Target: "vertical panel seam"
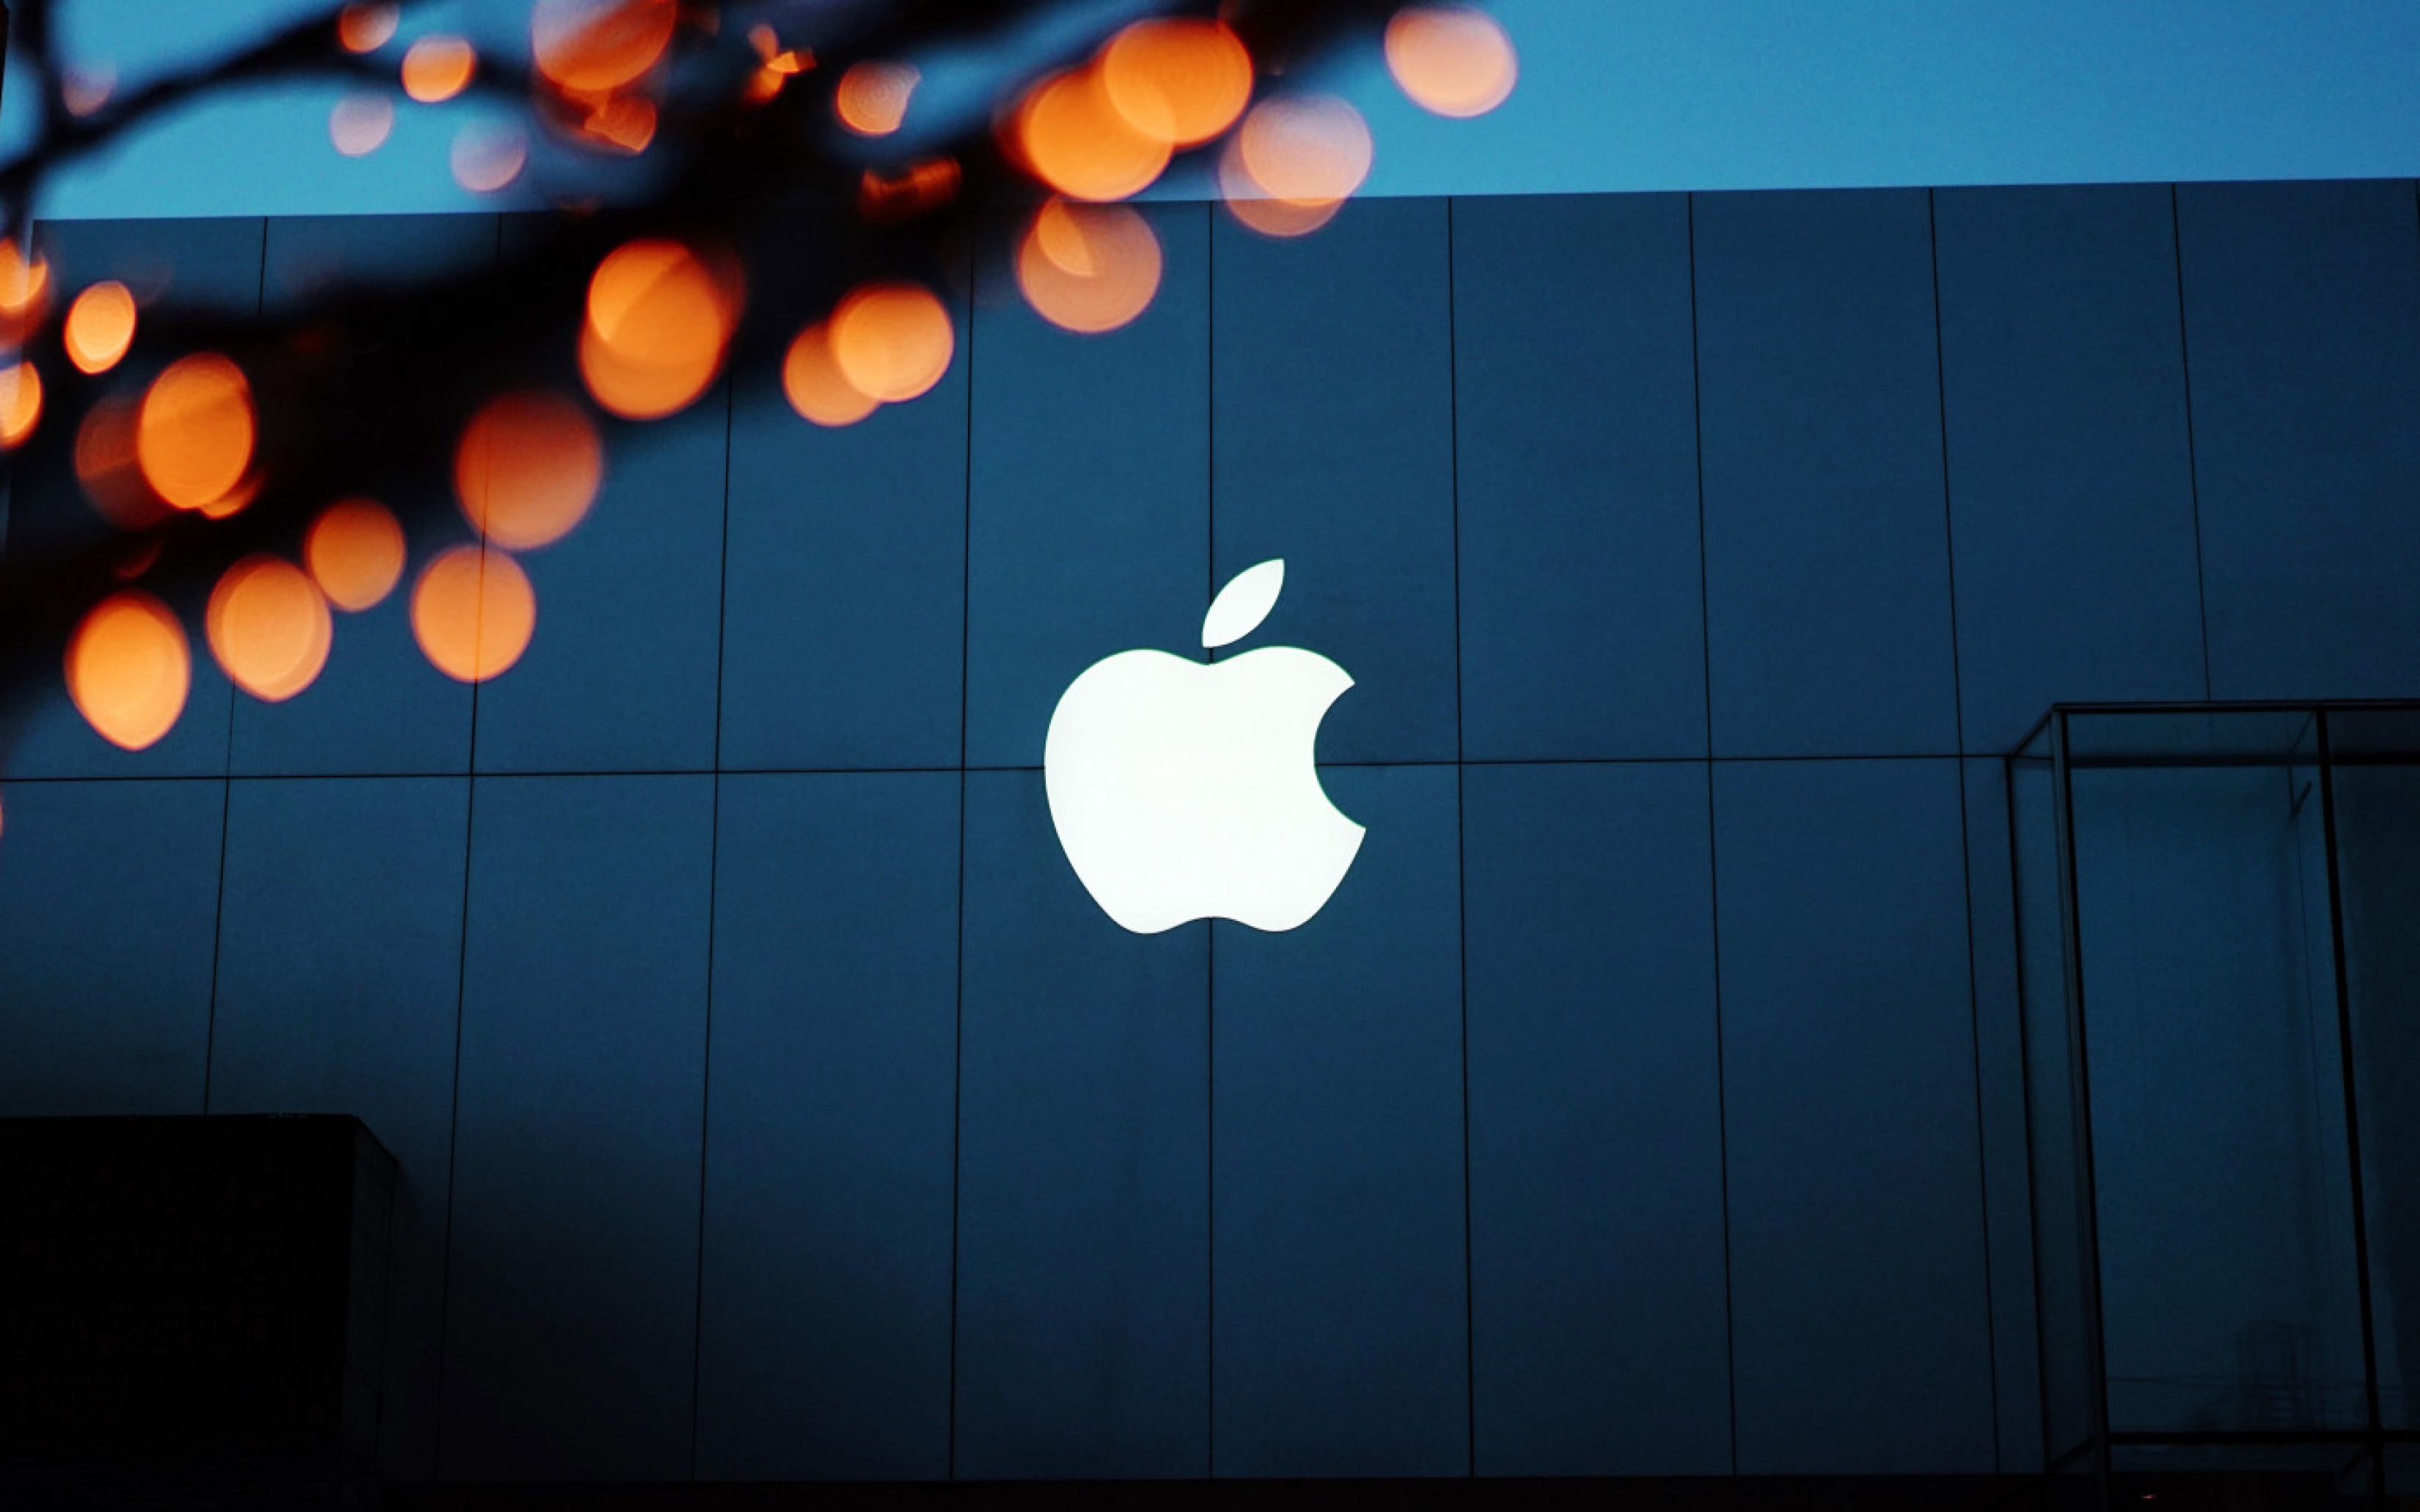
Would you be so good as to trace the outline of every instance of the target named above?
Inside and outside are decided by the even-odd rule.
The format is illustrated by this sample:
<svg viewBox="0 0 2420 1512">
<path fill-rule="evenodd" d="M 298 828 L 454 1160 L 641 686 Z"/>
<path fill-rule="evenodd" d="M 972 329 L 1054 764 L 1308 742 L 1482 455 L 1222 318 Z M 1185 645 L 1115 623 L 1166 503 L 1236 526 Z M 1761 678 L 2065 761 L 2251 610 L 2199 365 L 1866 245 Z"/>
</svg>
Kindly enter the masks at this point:
<svg viewBox="0 0 2420 1512">
<path fill-rule="evenodd" d="M 2179 188 L 2173 181 L 2170 185 L 2171 236 L 2174 261 L 2181 386 L 2183 399 L 2190 501 L 2193 514 L 2197 601 L 2205 701 L 2214 698 L 2202 530 L 2198 491 L 2197 447 L 2194 413 L 2189 339 L 2181 251 L 2181 227 Z"/>
<path fill-rule="evenodd" d="M 453 1228 L 458 1149 L 459 1096 L 467 995 L 468 937 L 474 848 L 476 779 L 476 732 L 480 685 L 474 681 L 470 687 L 471 705 L 466 751 L 463 884 L 458 948 L 457 1017 L 449 1105 L 449 1124 L 442 1246 L 444 1261 L 441 1277 L 438 1352 L 431 1453 L 432 1474 L 442 1479 L 446 1357 L 450 1345 L 450 1307 L 453 1267 Z M 501 265 L 504 250 L 504 220 L 495 216 L 494 257 Z M 484 570 L 486 539 L 484 530 L 474 527 L 482 548 L 481 563 Z M 474 617 L 473 646 L 478 644 L 478 625 Z"/>
<path fill-rule="evenodd" d="M 1706 752 L 1702 762 L 1706 782 L 1710 943 L 1712 950 L 1719 1196 L 1723 1230 L 1726 1381 L 1730 1474 L 1739 1473 L 1736 1349 L 1736 1330 L 1732 1288 L 1731 1219 L 1729 1197 L 1728 1122 L 1723 1026 L 1719 890 L 1714 755 L 1710 605 L 1706 565 L 1706 528 L 1699 316 L 1694 220 L 1696 193 L 1683 195 L 1691 321 L 1692 399 L 1700 570 L 1701 659 L 1704 689 Z"/>
<path fill-rule="evenodd" d="M 1459 518 L 1458 324 L 1456 280 L 1454 197 L 1445 201 L 1450 485 L 1450 523 L 1452 555 L 1452 619 L 1454 644 L 1457 945 L 1462 1118 L 1466 1411 L 1466 1474 L 1477 1477 L 1475 1278 L 1471 1175 L 1468 976 L 1464 756 L 1463 654 Z"/>
<path fill-rule="evenodd" d="M 1205 1131 L 1204 1409 L 1205 1412 L 1204 1474 L 1215 1479 L 1216 1472 L 1215 1096 L 1216 919 L 1205 920 L 1204 1071 Z M 1215 598 L 1218 587 L 1215 549 L 1216 471 L 1215 252 L 1217 223 L 1205 202 L 1203 210 L 1205 290 L 1205 604 Z M 1215 660 L 1215 649 L 1204 654 Z"/>
<path fill-rule="evenodd" d="M 718 909 L 721 766 L 728 562 L 729 507 L 737 376 L 727 372 L 723 385 L 726 401 L 721 548 L 718 581 L 715 708 L 712 735 L 705 1015 L 702 1053 L 697 1239 L 693 1284 L 692 1367 L 690 1480 L 698 1480 L 702 1376 L 708 1155 L 710 1137 L 711 1059 Z"/>
<path fill-rule="evenodd" d="M 1990 1401 L 1993 1468 L 2000 1468 L 2002 1453 L 1987 1148 L 1983 1116 L 1983 1086 L 1980 1060 L 1978 979 L 1975 964 L 1973 859 L 1965 797 L 1962 664 L 1957 609 L 1955 539 L 1947 410 L 1946 345 L 1942 306 L 1936 190 L 1926 190 L 1935 346 L 1937 410 L 1950 621 L 1955 742 L 1961 755 L 1952 772 L 1959 821 L 1968 987 L 1970 1067 L 1976 1137 L 1978 1212 L 1983 1287 L 1983 1327 Z"/>
<path fill-rule="evenodd" d="M 967 849 L 966 845 L 969 774 L 968 727 L 970 671 L 971 505 L 974 472 L 973 443 L 976 331 L 974 284 L 979 270 L 970 261 L 967 279 L 965 439 L 963 455 L 961 553 L 961 685 L 958 772 L 957 855 L 952 1108 L 949 1358 L 945 1419 L 944 1479 L 956 1479 L 956 1448 L 961 1180 Z"/>
</svg>

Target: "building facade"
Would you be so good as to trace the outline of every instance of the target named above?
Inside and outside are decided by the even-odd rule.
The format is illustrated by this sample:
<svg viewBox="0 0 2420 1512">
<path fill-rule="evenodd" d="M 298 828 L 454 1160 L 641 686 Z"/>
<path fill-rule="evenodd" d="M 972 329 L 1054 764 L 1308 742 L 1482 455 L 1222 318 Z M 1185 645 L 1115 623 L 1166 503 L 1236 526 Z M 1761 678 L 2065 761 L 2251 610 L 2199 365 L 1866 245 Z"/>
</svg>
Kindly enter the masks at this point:
<svg viewBox="0 0 2420 1512">
<path fill-rule="evenodd" d="M 678 418 L 612 433 L 604 494 L 579 532 L 528 558 L 539 621 L 521 664 L 473 688 L 427 666 L 398 595 L 339 625 L 328 671 L 287 704 L 237 695 L 204 657 L 177 731 L 139 755 L 102 745 L 57 695 L 0 753 L 0 1113 L 356 1112 L 401 1163 L 382 1442 L 401 1480 L 1988 1473 L 2039 1468 L 2041 1444 L 2003 757 L 2052 701 L 2409 697 L 2420 687 L 2420 203 L 2401 181 L 1364 201 L 1301 242 L 1264 241 L 1203 204 L 1150 206 L 1167 262 L 1158 300 L 1132 328 L 1090 339 L 1045 326 L 988 263 L 957 288 L 959 345 L 936 391 L 841 431 L 799 421 L 768 367 L 746 367 Z M 1137 646 L 1197 656 L 1202 611 L 1237 571 L 1280 557 L 1286 585 L 1253 646 L 1310 647 L 1355 678 L 1319 734 L 1322 783 L 1368 836 L 1326 908 L 1282 934 L 1221 922 L 1131 935 L 1088 898 L 1055 840 L 1040 764 L 1056 699 L 1093 662 Z M 66 224 L 42 230 L 63 287 L 161 259 L 219 299 L 273 303 L 331 276 L 494 255 L 510 224 L 456 218 Z"/>
</svg>

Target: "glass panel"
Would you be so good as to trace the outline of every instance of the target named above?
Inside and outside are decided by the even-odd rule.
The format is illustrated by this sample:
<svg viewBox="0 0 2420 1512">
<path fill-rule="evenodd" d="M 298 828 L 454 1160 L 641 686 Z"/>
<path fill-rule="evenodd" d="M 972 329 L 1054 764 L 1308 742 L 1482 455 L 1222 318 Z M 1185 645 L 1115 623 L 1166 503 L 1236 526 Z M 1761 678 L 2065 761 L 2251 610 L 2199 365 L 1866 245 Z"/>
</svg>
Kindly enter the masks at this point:
<svg viewBox="0 0 2420 1512">
<path fill-rule="evenodd" d="M 2382 1420 L 2386 1427 L 2420 1427 L 2413 1383 L 2420 1376 L 2420 933 L 2412 925 L 2420 914 L 2420 759 L 2392 760 L 2395 751 L 2415 748 L 2400 737 L 2420 732 L 2420 715 L 2362 712 L 2329 716 L 2347 976 L 2354 1040 L 2354 1057 Z"/>
<path fill-rule="evenodd" d="M 2311 767 L 2289 753 L 2307 716 L 2257 714 L 2076 719 L 2079 746 L 2128 763 L 2074 771 L 2072 799 L 2110 1424 L 2115 1432 L 2355 1428 L 2366 1421 L 2321 833 Z M 2172 741 L 2186 764 L 2156 764 L 2158 745 Z"/>
<path fill-rule="evenodd" d="M 2195 711 L 2074 712 L 2068 716 L 2067 749 L 2070 761 L 2079 768 L 2118 765 L 2188 766 L 2204 764 L 2276 764 L 2308 735 L 2313 715 L 2308 709 Z"/>
<path fill-rule="evenodd" d="M 2062 950 L 2063 918 L 2058 877 L 2060 861 L 2054 769 L 2047 760 L 2018 758 L 2008 763 L 2030 1157 L 2046 1459 L 2055 1460 L 2085 1443 L 2093 1432 L 2093 1356 L 2086 1304 L 2081 1173 L 2075 1135 L 2069 1008 Z M 2047 748 L 2052 726 L 2046 722 L 2039 744 Z"/>
</svg>

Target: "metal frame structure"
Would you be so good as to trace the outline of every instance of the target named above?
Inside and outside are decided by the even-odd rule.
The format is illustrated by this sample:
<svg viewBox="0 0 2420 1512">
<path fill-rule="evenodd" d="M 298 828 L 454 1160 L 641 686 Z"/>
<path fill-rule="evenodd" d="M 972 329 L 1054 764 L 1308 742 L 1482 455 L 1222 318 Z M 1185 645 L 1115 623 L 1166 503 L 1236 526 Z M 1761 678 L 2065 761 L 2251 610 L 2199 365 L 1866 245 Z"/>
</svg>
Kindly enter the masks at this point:
<svg viewBox="0 0 2420 1512">
<path fill-rule="evenodd" d="M 2420 700 L 2055 704 L 2005 759 L 2024 1116 L 2043 1466 L 2054 1504 L 2113 1505 L 2114 1452 L 2132 1447 L 2340 1447 L 2340 1476 L 2366 1469 L 2367 1504 L 2386 1507 L 2389 1447 L 2420 1444 L 2420 1427 L 2389 1427 L 2382 1412 L 2346 933 L 2335 794 L 2335 769 L 2350 763 L 2420 765 Z M 2074 722 L 2202 716 L 2220 721 L 2305 717 L 2285 749 L 2260 756 L 2187 751 L 2082 759 L 2085 767 L 2315 766 L 2325 858 L 2328 922 L 2366 1404 L 2365 1426 L 2345 1429 L 2180 1431 L 2126 1431 L 2112 1429 L 2090 1086 L 2089 1014 L 2086 1001 L 2074 817 Z M 2072 1203 L 2083 1343 L 2088 1365 L 2085 1396 L 2087 1430 L 2081 1442 L 2059 1443 L 2053 1400 L 2051 1321 L 2043 1312 L 2044 1238 L 2042 1221 L 2049 1203 Z M 2034 849 L 2040 851 L 2040 814 L 2024 814 L 2020 773 L 2039 780 L 2049 777 L 2051 856 L 2056 888 L 2058 1000 L 2026 980 L 2026 931 L 2042 925 L 2025 914 L 2026 821 L 2035 820 Z M 2036 1082 L 2034 1011 L 2064 1005 L 2066 1108 L 2072 1169 L 2043 1170 L 2035 1120 L 2054 1115 Z M 2408 750 L 2345 757 L 2333 737 L 2332 717 L 2414 716 L 2414 736 Z"/>
</svg>

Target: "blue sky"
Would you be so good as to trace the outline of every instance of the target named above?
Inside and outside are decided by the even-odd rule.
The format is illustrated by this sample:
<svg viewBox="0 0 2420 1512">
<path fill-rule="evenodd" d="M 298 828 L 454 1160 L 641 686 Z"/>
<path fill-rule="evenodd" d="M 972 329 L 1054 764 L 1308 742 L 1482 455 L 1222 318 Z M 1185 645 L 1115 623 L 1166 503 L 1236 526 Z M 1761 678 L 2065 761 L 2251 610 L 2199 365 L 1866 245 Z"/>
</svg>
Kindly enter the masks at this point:
<svg viewBox="0 0 2420 1512">
<path fill-rule="evenodd" d="M 1474 123 L 1435 120 L 1400 100 L 1372 51 L 1330 62 L 1320 73 L 1370 115 L 1378 145 L 1369 193 L 1397 194 L 2389 176 L 2420 169 L 2420 0 L 2006 0 L 1988 6 L 1944 0 L 1493 0 L 1523 56 L 1523 83 L 1498 113 Z M 452 184 L 445 151 L 470 106 L 403 107 L 394 139 L 365 161 L 338 157 L 324 131 L 334 91 L 287 89 L 197 108 L 58 180 L 38 213 L 75 217 L 421 211 L 494 208 Z M 62 23 L 72 57 L 115 68 L 123 87 L 171 62 L 203 55 L 276 20 L 318 10 L 320 0 L 63 0 Z M 407 26 L 462 26 L 509 46 L 527 9 L 521 0 L 456 0 L 413 8 Z M 29 101 L 13 89 L 0 108 L 0 152 L 23 146 Z"/>
</svg>

